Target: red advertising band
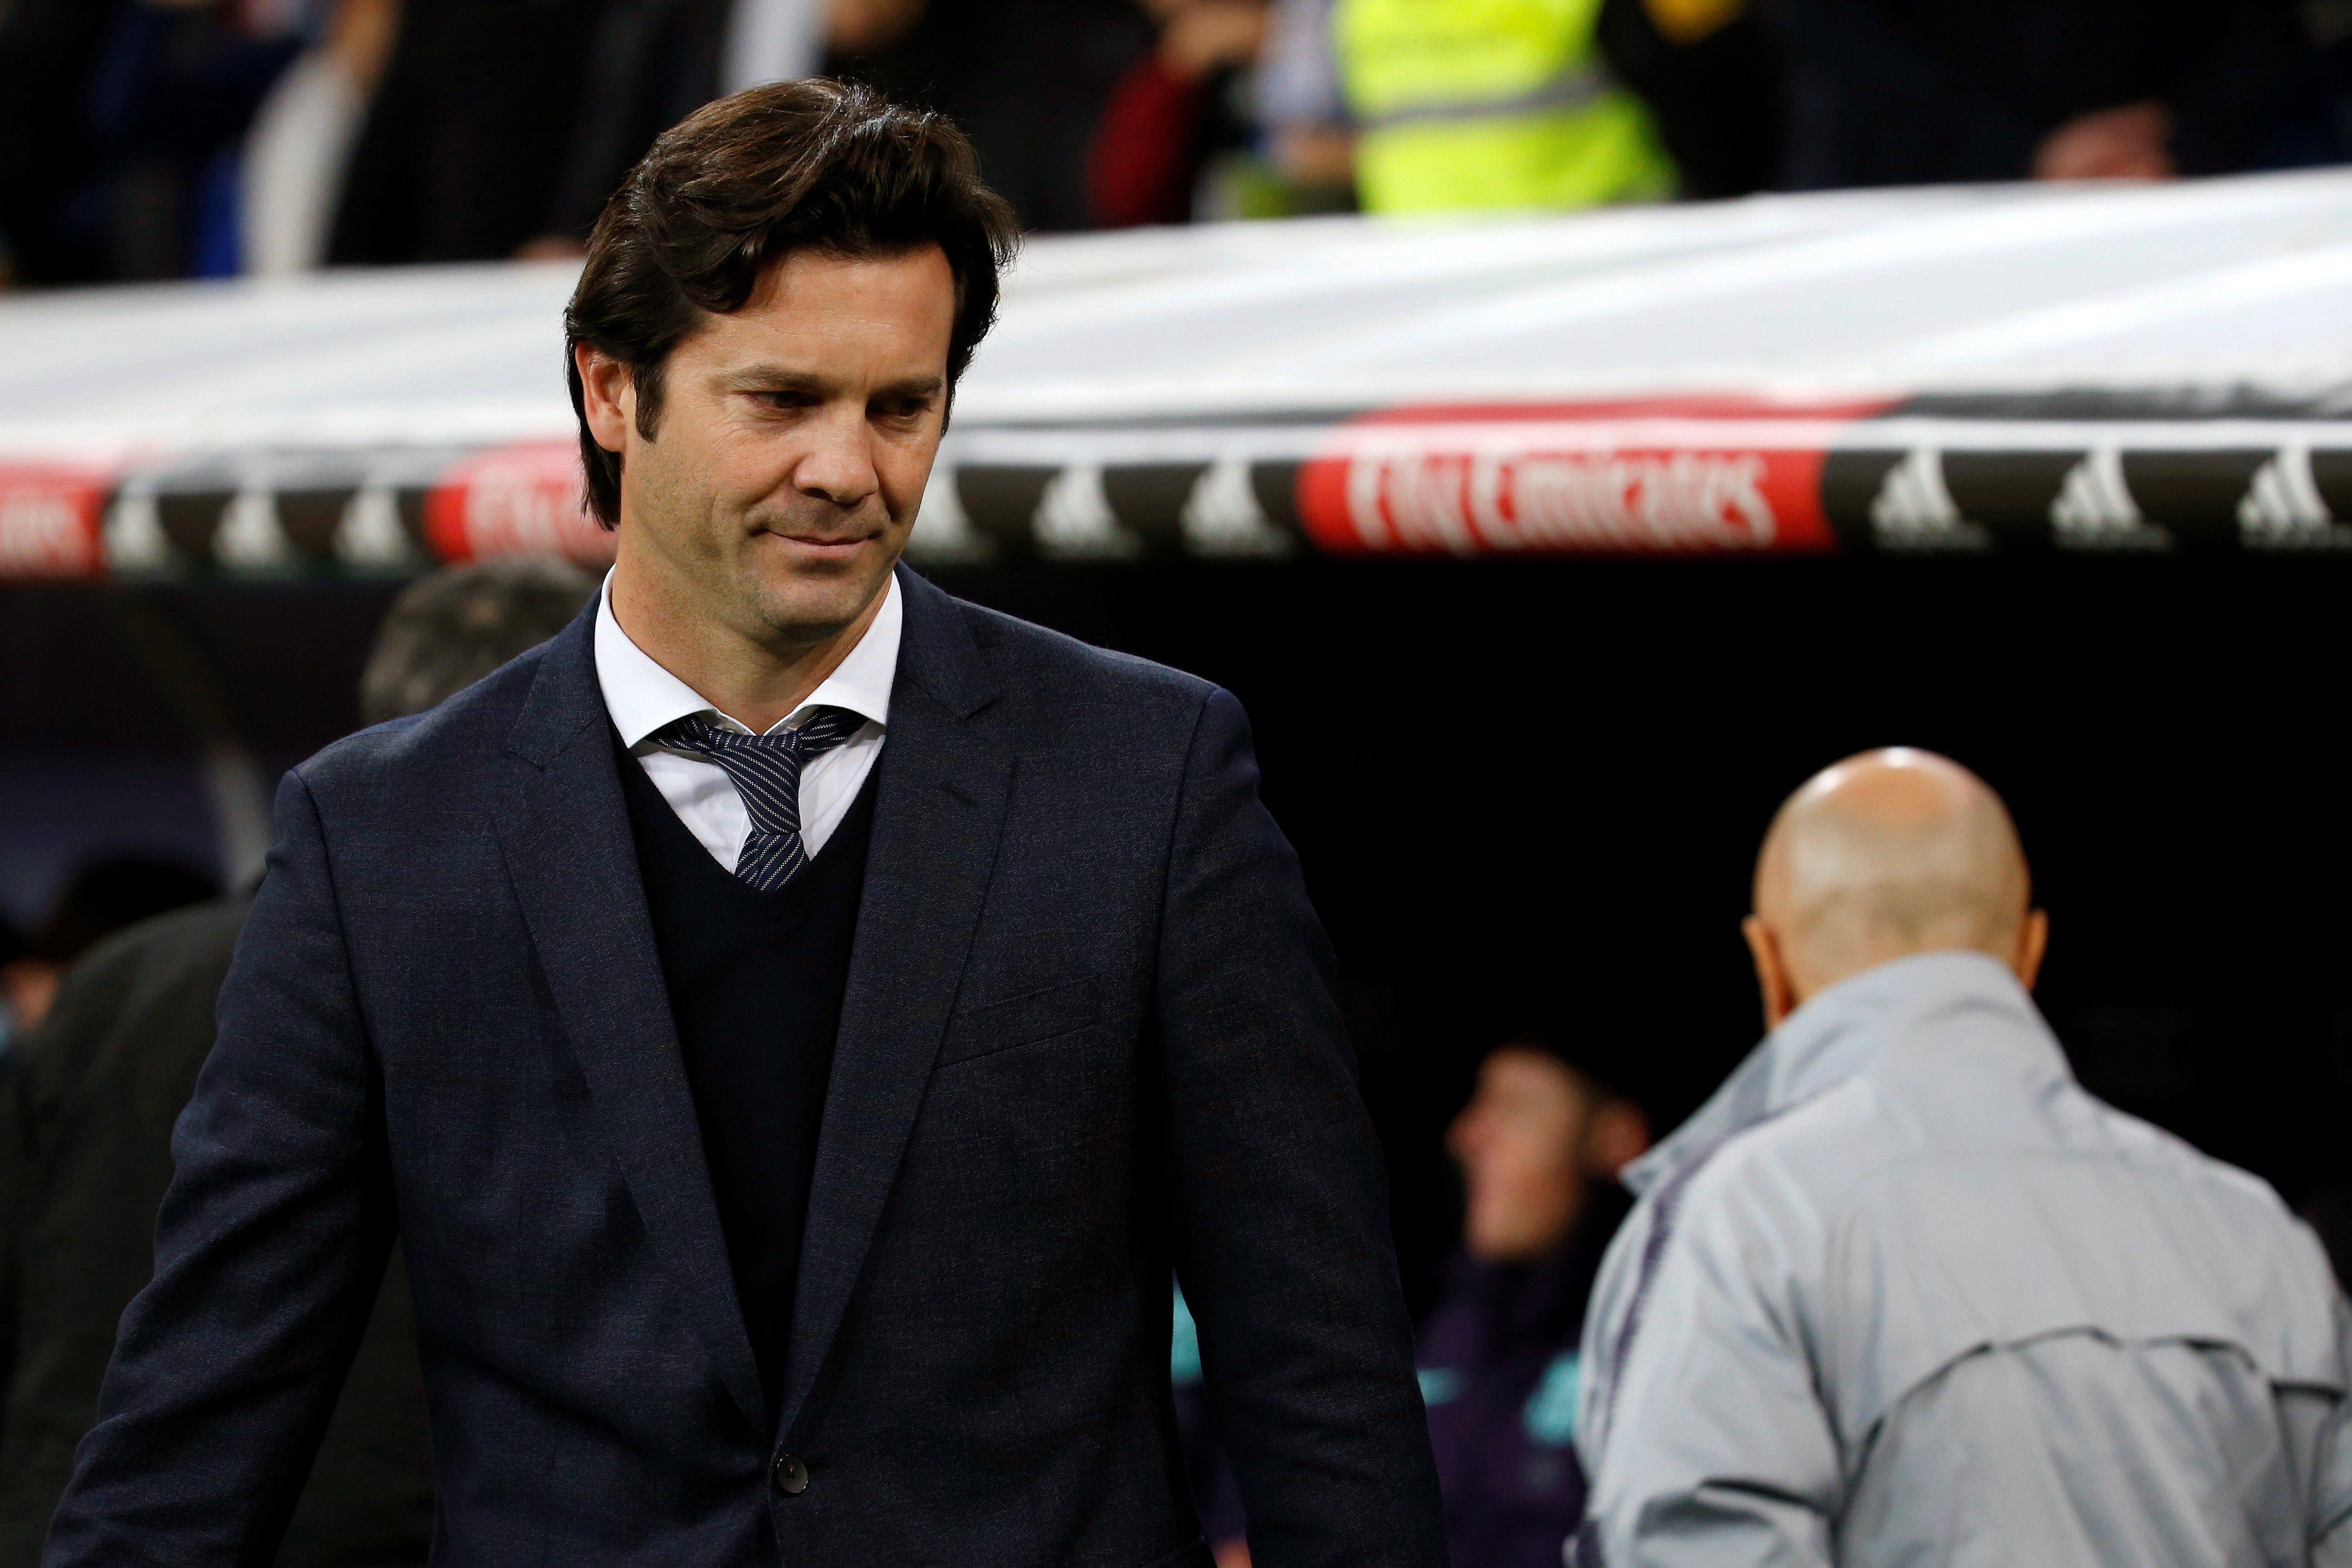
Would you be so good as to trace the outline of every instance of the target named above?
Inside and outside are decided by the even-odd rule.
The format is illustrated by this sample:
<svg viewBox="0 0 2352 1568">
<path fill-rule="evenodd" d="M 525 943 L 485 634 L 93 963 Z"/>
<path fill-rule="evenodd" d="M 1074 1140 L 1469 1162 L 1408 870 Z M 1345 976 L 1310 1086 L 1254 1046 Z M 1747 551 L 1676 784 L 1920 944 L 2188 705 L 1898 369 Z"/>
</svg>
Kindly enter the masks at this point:
<svg viewBox="0 0 2352 1568">
<path fill-rule="evenodd" d="M 909 550 L 915 561 L 1274 559 L 1302 552 L 1352 556 L 1702 555 L 1734 553 L 2274 551 L 2352 549 L 2352 404 L 2105 393 L 1804 402 L 1721 395 L 1566 404 L 1431 405 L 1334 417 L 958 428 L 944 449 Z M 611 559 L 612 539 L 581 511 L 576 447 L 565 437 L 471 449 L 412 447 L 207 453 L 108 463 L 0 457 L 0 578 L 408 574 L 439 561 L 553 552 L 593 564 Z"/>
</svg>

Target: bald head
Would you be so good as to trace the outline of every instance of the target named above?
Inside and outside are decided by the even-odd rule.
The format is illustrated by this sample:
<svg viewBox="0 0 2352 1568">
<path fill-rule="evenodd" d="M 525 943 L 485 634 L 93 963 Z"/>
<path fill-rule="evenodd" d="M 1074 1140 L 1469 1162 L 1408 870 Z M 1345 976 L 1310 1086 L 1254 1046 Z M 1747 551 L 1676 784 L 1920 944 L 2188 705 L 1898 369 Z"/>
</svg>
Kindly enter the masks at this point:
<svg viewBox="0 0 2352 1568">
<path fill-rule="evenodd" d="M 1762 974 L 1769 949 L 1790 994 L 1781 1014 L 1825 986 L 1893 959 L 1929 951 L 1961 949 L 1985 952 L 2016 966 L 2030 984 L 2040 951 L 2039 917 L 2029 911 L 2030 881 L 2018 835 L 2000 797 L 1966 768 L 1931 752 L 1895 747 L 1852 757 L 1814 776 L 1784 804 L 1769 831 L 1757 870 L 1749 937 Z M 1766 976 L 1768 1014 L 1773 1012 L 1771 976 Z"/>
</svg>

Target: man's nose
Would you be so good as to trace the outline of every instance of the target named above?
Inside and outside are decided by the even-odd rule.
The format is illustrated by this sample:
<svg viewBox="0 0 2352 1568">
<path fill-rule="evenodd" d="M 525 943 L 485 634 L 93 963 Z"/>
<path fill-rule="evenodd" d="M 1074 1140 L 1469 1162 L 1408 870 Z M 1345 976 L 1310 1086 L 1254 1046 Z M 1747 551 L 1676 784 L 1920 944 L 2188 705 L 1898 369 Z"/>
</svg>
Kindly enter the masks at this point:
<svg viewBox="0 0 2352 1568">
<path fill-rule="evenodd" d="M 805 426 L 810 442 L 793 470 L 793 483 L 804 494 L 821 496 L 844 508 L 856 508 L 878 490 L 879 482 L 862 406 L 827 408 L 824 417 Z"/>
</svg>

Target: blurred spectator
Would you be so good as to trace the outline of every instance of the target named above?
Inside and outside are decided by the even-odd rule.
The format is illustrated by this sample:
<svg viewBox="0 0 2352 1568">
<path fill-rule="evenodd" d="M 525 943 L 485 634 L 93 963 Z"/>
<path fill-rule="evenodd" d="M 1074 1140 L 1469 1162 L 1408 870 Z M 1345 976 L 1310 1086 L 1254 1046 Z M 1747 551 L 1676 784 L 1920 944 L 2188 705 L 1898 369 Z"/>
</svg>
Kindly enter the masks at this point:
<svg viewBox="0 0 2352 1568">
<path fill-rule="evenodd" d="M 2342 1563 L 2352 1560 L 2352 1412 L 2346 1407 L 2352 1323 L 2319 1243 L 2263 1183 L 2096 1100 L 2080 1087 L 2030 994 L 2049 935 L 2009 813 L 1983 782 L 1944 758 L 1899 748 L 1849 759 L 1809 781 L 1775 816 L 1758 863 L 1748 936 L 1770 1033 L 1693 1119 L 1625 1173 L 1641 1200 L 1606 1258 L 1585 1335 L 1578 1446 L 1592 1481 L 1575 1564 L 1960 1564 Z"/>
<path fill-rule="evenodd" d="M 399 26 L 402 0 L 333 0 L 320 37 L 282 74 L 257 112 L 245 148 L 239 238 L 240 268 L 248 274 L 280 275 L 315 268 L 324 262 L 330 231 L 362 119 L 383 77 Z"/>
<path fill-rule="evenodd" d="M 520 560 L 437 571 L 405 588 L 388 614 L 362 677 L 360 705 L 363 723 L 373 724 L 427 710 L 562 628 L 583 606 L 591 585 L 579 569 L 551 560 Z"/>
<path fill-rule="evenodd" d="M 1458 1568 L 1557 1568 L 1583 1512 L 1587 1489 L 1572 1445 L 1580 1373 L 1579 1342 L 1591 1286 L 1626 1205 L 1616 1173 L 1649 1146 L 1645 1112 L 1559 1054 L 1548 1037 L 1522 1037 L 1492 1050 L 1481 1064 L 1472 1099 L 1449 1128 L 1446 1142 L 1465 1178 L 1464 1240 L 1446 1292 L 1423 1328 L 1416 1357 L 1444 1499 L 1450 1558 Z M 1248 1568 L 1244 1516 L 1201 1389 L 1198 1342 L 1180 1291 L 1176 1299 L 1172 1371 L 1179 1418 L 1196 1501 L 1219 1568 Z"/>
<path fill-rule="evenodd" d="M 593 39 L 622 28 L 622 16 L 648 18 L 643 34 L 628 34 L 614 46 L 640 50 L 650 73 L 658 47 L 699 16 L 682 0 L 403 0 L 397 34 L 351 153 L 325 251 L 335 264 L 455 261 L 504 258 L 552 226 L 560 175 L 578 140 L 575 123 L 635 111 L 635 102 L 584 105 L 583 89 Z M 709 83 L 681 81 L 671 100 L 648 112 L 687 113 L 709 95 Z M 646 129 L 633 158 L 668 121 Z M 591 193 L 597 205 L 613 186 L 607 183 Z M 562 226 L 585 226 L 571 213 Z"/>
<path fill-rule="evenodd" d="M 382 90 L 371 106 L 329 247 L 331 260 L 362 263 L 576 257 L 611 193 L 659 134 L 712 99 L 744 88 L 817 73 L 831 49 L 880 49 L 915 25 L 924 0 L 404 0 L 408 9 Z"/>
<path fill-rule="evenodd" d="M 171 1174 L 170 1132 L 214 1039 L 213 1006 L 251 900 L 250 893 L 146 921 L 99 946 L 66 974 L 49 1019 L 0 1069 L 0 1568 L 34 1568 L 50 1514 L 70 1472 L 74 1447 L 91 1421 L 121 1312 L 150 1276 L 154 1217 Z M 425 1562 L 432 1536 L 431 1474 L 413 1314 L 404 1269 L 396 1250 L 337 1406 L 276 1559 L 278 1568 L 394 1568 Z M 372 721 L 426 709 L 558 631 L 584 605 L 594 584 L 578 569 L 554 563 L 512 562 L 446 570 L 411 585 L 391 607 L 363 679 L 362 705 Z"/>
<path fill-rule="evenodd" d="M 60 283 L 226 275 L 238 270 L 237 222 L 243 137 L 264 95 L 299 47 L 305 16 L 299 5 L 259 0 L 12 0 L 0 13 L 0 224 L 16 276 L 28 283 Z"/>
<path fill-rule="evenodd" d="M 758 85 L 818 74 L 830 49 L 872 49 L 895 41 L 922 16 L 923 0 L 604 0 L 590 47 L 577 116 L 555 180 L 544 232 L 522 254 L 539 258 L 578 254 L 606 200 L 660 133 L 713 98 Z"/>
<path fill-rule="evenodd" d="M 1365 210 L 1391 213 L 1450 209 L 1572 207 L 1664 196 L 1674 189 L 1674 172 L 1643 102 L 1612 78 L 1598 45 L 1599 0 L 1337 0 L 1330 25 L 1344 96 L 1354 126 L 1357 187 Z"/>
<path fill-rule="evenodd" d="M 1780 41 L 1758 6 L 1748 0 L 1603 0 L 1597 25 L 1601 47 L 1613 70 L 1647 105 L 1675 170 L 1677 195 L 1693 198 L 1729 197 L 1769 188 L 1778 178 L 1783 133 L 1785 63 Z"/>
<path fill-rule="evenodd" d="M 1269 158 L 1286 180 L 1302 193 L 1329 193 L 1323 202 L 1304 202 L 1334 210 L 1354 205 L 1354 132 L 1347 109 L 1331 35 L 1331 16 L 1336 0 L 1272 0 L 1255 77 L 1256 109 Z"/>
<path fill-rule="evenodd" d="M 1102 227 L 1187 222 L 1196 216 L 1202 177 L 1213 153 L 1238 151 L 1248 140 L 1244 72 L 1258 55 L 1267 26 L 1264 0 L 1145 0 L 1145 7 L 1160 29 L 1153 47 L 1137 60 L 1111 89 L 1089 156 L 1088 176 L 1092 217 Z"/>
<path fill-rule="evenodd" d="M 1774 0 L 1790 52 L 1790 121 L 1781 183 L 1790 189 L 2028 178 L 2166 178 L 2329 162 L 2343 155 L 2336 107 L 2340 93 L 2288 0 Z"/>
<path fill-rule="evenodd" d="M 177 861 L 133 854 L 100 859 L 81 868 L 67 885 L 40 930 L 22 952 L 0 965 L 0 1008 L 6 1009 L 12 1036 L 22 1037 L 36 1029 L 49 1010 L 62 971 L 81 954 L 115 931 L 162 912 L 216 897 L 220 889 L 212 879 Z"/>
<path fill-rule="evenodd" d="M 1496 1048 L 1482 1064 L 1473 1099 L 1450 1129 L 1447 1143 L 1465 1179 L 1464 1252 L 1454 1268 L 1448 1292 L 1423 1330 L 1417 1356 L 1443 1490 L 1452 1559 L 1465 1568 L 1556 1568 L 1583 1511 L 1586 1487 L 1572 1447 L 1580 1368 L 1578 1347 L 1592 1279 L 1625 1206 L 1616 1173 L 1648 1147 L 1649 1123 L 1639 1107 L 1602 1087 L 1541 1041 L 1526 1038 Z"/>
<path fill-rule="evenodd" d="M 1782 111 L 1780 46 L 1764 16 L 1747 0 L 1601 0 L 1596 12 L 1572 8 L 1559 18 L 1564 39 L 1587 27 L 1609 70 L 1639 96 L 1671 164 L 1674 193 L 1693 197 L 1733 196 L 1768 187 L 1777 174 Z M 1357 146 L 1332 27 L 1339 0 L 1274 0 L 1258 66 L 1257 100 L 1268 156 L 1296 189 L 1336 191 L 1352 185 Z M 1536 89 L 1535 113 L 1560 122 L 1566 88 L 1558 80 Z M 1638 179 L 1600 199 L 1661 193 L 1646 183 L 1657 165 L 1643 158 Z M 1518 194 L 1507 205 L 1562 205 L 1552 196 Z M 1521 141 L 1529 150 L 1542 145 L 1528 120 Z M 1435 205 L 1480 205 L 1465 196 Z M 1571 192 L 1565 205 L 1597 198 Z"/>
<path fill-rule="evenodd" d="M 896 100 L 950 114 L 975 144 L 987 183 L 1013 205 L 1025 229 L 1053 231 L 1093 227 L 1088 162 L 1112 88 L 1155 43 L 1152 21 L 1133 0 L 899 0 L 909 16 L 903 32 L 868 43 L 842 39 L 828 59 L 827 71 L 872 84 Z"/>
<path fill-rule="evenodd" d="M 551 206 L 541 215 L 544 236 L 527 254 L 546 256 L 566 248 L 576 255 L 612 192 L 662 132 L 720 93 L 730 72 L 730 16 L 759 13 L 789 23 L 815 24 L 819 15 L 814 6 L 771 6 L 762 0 L 602 0 L 587 51 L 571 134 L 552 182 Z M 805 74 L 816 50 L 790 47 L 793 74 Z M 747 21 L 742 36 L 763 31 Z"/>
</svg>

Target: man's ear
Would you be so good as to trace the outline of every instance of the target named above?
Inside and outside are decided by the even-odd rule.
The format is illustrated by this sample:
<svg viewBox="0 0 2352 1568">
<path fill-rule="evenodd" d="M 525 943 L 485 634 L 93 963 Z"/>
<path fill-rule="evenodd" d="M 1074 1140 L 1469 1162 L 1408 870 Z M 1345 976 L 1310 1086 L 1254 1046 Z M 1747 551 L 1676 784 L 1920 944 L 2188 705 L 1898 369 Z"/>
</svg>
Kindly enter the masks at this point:
<svg viewBox="0 0 2352 1568">
<path fill-rule="evenodd" d="M 1767 1030 L 1775 1029 L 1796 1008 L 1800 1002 L 1780 948 L 1777 936 L 1759 916 L 1752 914 L 1743 921 L 1741 930 L 1749 948 L 1759 983 Z"/>
<path fill-rule="evenodd" d="M 2034 987 L 2047 948 L 2049 924 L 2046 911 L 2037 909 L 2029 911 L 2020 929 L 2016 950 L 2011 961 L 2011 966 L 2029 993 Z"/>
<path fill-rule="evenodd" d="M 627 364 L 584 342 L 573 346 L 575 366 L 582 384 L 583 415 L 593 437 L 604 449 L 619 454 L 625 450 L 628 433 L 635 421 L 635 403 L 633 378 Z"/>
</svg>

